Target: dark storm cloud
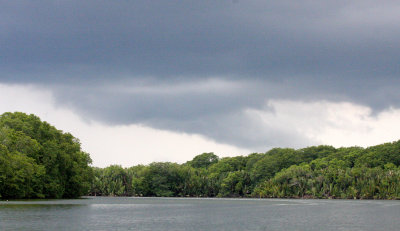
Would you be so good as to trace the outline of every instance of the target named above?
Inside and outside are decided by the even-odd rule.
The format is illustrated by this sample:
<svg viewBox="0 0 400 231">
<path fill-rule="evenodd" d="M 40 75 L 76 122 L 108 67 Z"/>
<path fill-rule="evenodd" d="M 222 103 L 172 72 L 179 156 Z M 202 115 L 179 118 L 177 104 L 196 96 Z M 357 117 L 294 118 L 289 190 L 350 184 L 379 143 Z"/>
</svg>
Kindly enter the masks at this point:
<svg viewBox="0 0 400 231">
<path fill-rule="evenodd" d="M 89 118 L 94 117 L 110 123 L 141 123 L 154 127 L 178 131 L 199 133 L 220 141 L 242 145 L 259 146 L 288 135 L 276 131 L 269 141 L 264 140 L 271 132 L 265 134 L 255 121 L 250 122 L 240 113 L 247 108 L 262 108 L 268 99 L 325 100 L 354 102 L 364 104 L 378 110 L 393 106 L 400 106 L 397 86 L 400 86 L 400 33 L 398 29 L 400 4 L 395 1 L 294 1 L 99 1 L 0 1 L 0 81 L 10 83 L 32 83 L 53 89 L 59 103 L 70 106 Z M 251 130 L 261 135 L 243 134 L 247 130 Z"/>
<path fill-rule="evenodd" d="M 188 75 L 193 76 L 216 75 L 274 77 L 281 75 L 335 75 L 353 77 L 397 76 L 399 72 L 398 56 L 399 50 L 399 33 L 393 20 L 400 20 L 397 16 L 385 16 L 395 3 L 386 2 L 387 8 L 373 11 L 374 7 L 381 7 L 382 3 L 364 2 L 350 4 L 343 1 L 316 3 L 312 1 L 303 1 L 295 3 L 291 1 L 282 1 L 270 3 L 263 1 L 190 1 L 183 3 L 179 1 L 39 1 L 2 1 L 1 14 L 1 52 L 3 56 L 2 69 L 8 71 L 36 71 L 40 73 L 47 71 L 57 72 L 72 69 L 82 74 L 93 75 L 98 68 L 104 70 L 108 75 L 124 73 L 133 76 L 167 76 Z"/>
</svg>

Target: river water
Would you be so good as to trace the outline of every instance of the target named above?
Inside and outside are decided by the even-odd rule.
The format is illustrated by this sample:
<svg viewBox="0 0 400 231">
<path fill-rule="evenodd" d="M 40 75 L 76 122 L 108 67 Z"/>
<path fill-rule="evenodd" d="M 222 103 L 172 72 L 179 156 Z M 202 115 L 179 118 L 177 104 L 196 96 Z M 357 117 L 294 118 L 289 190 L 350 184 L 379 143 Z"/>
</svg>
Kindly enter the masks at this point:
<svg viewBox="0 0 400 231">
<path fill-rule="evenodd" d="M 39 200 L 17 201 L 0 201 L 0 230 L 97 230 L 139 230 L 143 231 L 174 230 L 212 231 L 217 230 L 236 231 L 255 230 L 282 230 L 287 231 L 294 230 L 305 231 L 316 230 L 320 231 L 341 230 L 373 231 L 400 230 L 400 201 L 344 200 L 255 199 L 207 199 L 185 198 L 168 198 L 88 197 L 83 199 L 73 200 Z"/>
</svg>

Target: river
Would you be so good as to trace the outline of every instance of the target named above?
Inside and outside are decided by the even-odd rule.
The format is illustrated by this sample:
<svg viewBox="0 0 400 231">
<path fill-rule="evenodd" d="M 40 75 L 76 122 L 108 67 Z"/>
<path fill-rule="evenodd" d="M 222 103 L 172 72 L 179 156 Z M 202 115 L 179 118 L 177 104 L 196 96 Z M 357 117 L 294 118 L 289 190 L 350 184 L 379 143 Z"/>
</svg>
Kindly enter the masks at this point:
<svg viewBox="0 0 400 231">
<path fill-rule="evenodd" d="M 285 199 L 232 199 L 176 198 L 141 198 L 119 197 L 88 197 L 83 199 L 69 200 L 37 200 L 15 201 L 0 201 L 0 230 L 92 230 L 122 230 L 177 231 L 181 230 L 190 231 L 223 230 L 230 231 L 261 230 L 269 231 L 276 230 L 290 231 L 291 230 L 306 231 L 314 230 L 323 231 L 338 230 L 370 231 L 400 230 L 400 201 L 350 200 L 315 200 Z"/>
</svg>

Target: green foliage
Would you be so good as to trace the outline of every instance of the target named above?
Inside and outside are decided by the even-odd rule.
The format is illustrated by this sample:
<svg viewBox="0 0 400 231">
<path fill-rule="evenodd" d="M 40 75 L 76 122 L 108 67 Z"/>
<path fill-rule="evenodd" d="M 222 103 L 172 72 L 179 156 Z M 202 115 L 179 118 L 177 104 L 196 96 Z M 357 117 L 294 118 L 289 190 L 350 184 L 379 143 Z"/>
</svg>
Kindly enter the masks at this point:
<svg viewBox="0 0 400 231">
<path fill-rule="evenodd" d="M 314 146 L 301 149 L 275 148 L 265 153 L 254 153 L 247 156 L 226 157 L 221 159 L 213 153 L 203 153 L 184 164 L 156 162 L 146 166 L 140 165 L 127 168 L 115 165 L 104 168 L 95 168 L 89 167 L 91 160 L 88 154 L 82 151 L 79 140 L 68 133 L 64 133 L 33 115 L 16 112 L 0 115 L 0 198 L 73 198 L 88 194 L 110 196 L 173 196 L 226 197 L 269 197 L 292 198 L 337 198 L 400 199 L 400 141 L 375 146 L 367 148 L 353 147 L 336 149 L 330 146 Z"/>
<path fill-rule="evenodd" d="M 213 153 L 204 153 L 194 157 L 193 160 L 188 162 L 189 165 L 195 168 L 206 168 L 213 164 L 218 162 L 219 158 L 218 156 Z"/>
<path fill-rule="evenodd" d="M 400 199 L 400 180 L 399 153 L 400 149 L 399 142 L 394 142 L 367 148 L 353 147 L 336 149 L 330 146 L 314 146 L 297 150 L 291 149 L 276 148 L 264 153 L 254 153 L 247 156 L 227 157 L 221 159 L 212 153 L 204 153 L 197 156 L 192 160 L 182 165 L 171 163 L 153 163 L 146 166 L 140 165 L 124 169 L 119 166 L 112 166 L 103 169 L 95 168 L 95 180 L 92 187 L 92 195 L 143 196 L 186 196 L 209 197 L 267 197 L 290 198 L 341 198 Z"/>
<path fill-rule="evenodd" d="M 0 194 L 4 198 L 75 198 L 87 193 L 91 186 L 92 169 L 89 165 L 91 160 L 88 154 L 81 151 L 79 140 L 68 133 L 63 133 L 47 123 L 41 121 L 38 117 L 18 112 L 13 113 L 5 113 L 0 116 L 0 143 L 1 147 L 0 168 Z"/>
<path fill-rule="evenodd" d="M 258 186 L 253 194 L 262 197 L 306 197 L 317 198 L 378 199 L 400 199 L 400 168 L 392 163 L 385 164 L 383 168 L 379 167 L 369 168 L 364 166 L 351 168 L 345 161 L 338 159 L 333 159 L 329 161 L 325 158 L 312 161 L 311 165 L 315 166 L 313 171 L 309 165 L 303 164 L 299 166 L 294 165 L 278 173 L 271 179 Z M 369 156 L 369 153 L 364 154 Z"/>
<path fill-rule="evenodd" d="M 11 153 L 7 150 L 7 147 L 0 143 L 0 196 L 3 198 L 41 198 L 45 196 L 41 193 L 42 187 L 42 177 L 45 173 L 43 166 L 37 165 L 33 159 L 21 153 L 15 151 Z"/>
<path fill-rule="evenodd" d="M 219 195 L 219 196 L 226 197 L 241 197 L 246 196 L 249 192 L 250 178 L 248 173 L 243 170 L 238 170 L 240 171 L 229 172 L 229 174 L 222 180 L 221 185 L 221 189 Z"/>
</svg>

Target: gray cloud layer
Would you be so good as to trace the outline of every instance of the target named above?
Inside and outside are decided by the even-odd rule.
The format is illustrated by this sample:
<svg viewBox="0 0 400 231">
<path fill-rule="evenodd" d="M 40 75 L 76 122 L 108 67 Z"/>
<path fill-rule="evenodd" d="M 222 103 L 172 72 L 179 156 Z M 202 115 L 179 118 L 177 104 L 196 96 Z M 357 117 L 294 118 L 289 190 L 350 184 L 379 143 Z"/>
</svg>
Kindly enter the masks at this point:
<svg viewBox="0 0 400 231">
<path fill-rule="evenodd" d="M 68 105 L 88 117 L 94 117 L 110 123 L 141 123 L 154 127 L 178 131 L 199 133 L 220 141 L 246 147 L 269 146 L 290 135 L 279 131 L 266 131 L 255 121 L 249 121 L 242 112 L 247 108 L 262 108 L 268 99 L 280 99 L 349 101 L 367 105 L 377 110 L 400 105 L 398 90 L 400 83 L 400 33 L 398 29 L 400 4 L 396 1 L 325 1 L 321 2 L 303 1 L 116 1 L 0 1 L 0 81 L 10 83 L 32 83 L 53 89 L 60 104 Z M 301 137 L 293 134 L 290 143 L 307 143 Z"/>
</svg>

